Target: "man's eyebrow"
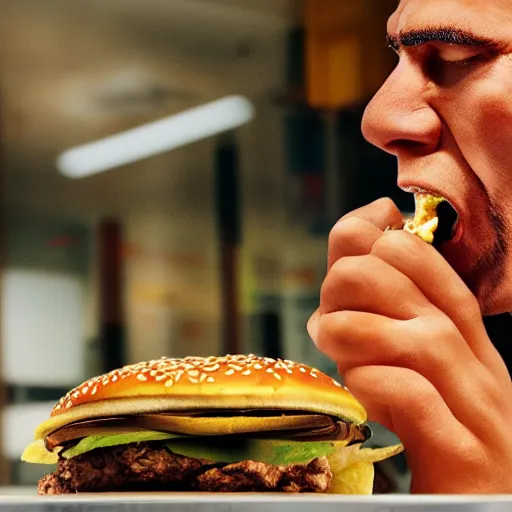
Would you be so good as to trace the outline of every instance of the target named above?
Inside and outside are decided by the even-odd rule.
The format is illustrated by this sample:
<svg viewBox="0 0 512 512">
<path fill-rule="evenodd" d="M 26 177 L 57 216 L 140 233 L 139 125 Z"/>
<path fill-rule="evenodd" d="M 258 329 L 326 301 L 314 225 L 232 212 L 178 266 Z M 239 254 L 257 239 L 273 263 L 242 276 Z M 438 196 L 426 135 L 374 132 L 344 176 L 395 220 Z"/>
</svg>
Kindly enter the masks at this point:
<svg viewBox="0 0 512 512">
<path fill-rule="evenodd" d="M 419 46 L 431 42 L 451 44 L 465 46 L 474 46 L 478 47 L 483 46 L 491 47 L 497 44 L 489 39 L 478 36 L 468 31 L 449 27 L 445 28 L 414 30 L 401 31 L 398 35 L 386 35 L 387 44 L 396 51 L 402 46 L 408 47 L 415 46 Z"/>
</svg>

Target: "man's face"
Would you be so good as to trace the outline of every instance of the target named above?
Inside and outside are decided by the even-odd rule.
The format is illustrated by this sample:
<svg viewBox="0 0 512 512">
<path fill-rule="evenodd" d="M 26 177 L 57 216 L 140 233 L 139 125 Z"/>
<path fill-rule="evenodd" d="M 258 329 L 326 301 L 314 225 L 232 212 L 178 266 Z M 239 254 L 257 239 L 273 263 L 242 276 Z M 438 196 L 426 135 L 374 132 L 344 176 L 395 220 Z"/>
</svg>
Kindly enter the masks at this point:
<svg viewBox="0 0 512 512">
<path fill-rule="evenodd" d="M 407 189 L 417 187 L 444 196 L 458 212 L 459 218 L 454 238 L 441 247 L 441 252 L 478 298 L 484 314 L 496 314 L 512 310 L 512 0 L 403 0 L 388 22 L 388 34 L 391 44 L 400 56 L 398 65 L 368 107 L 363 122 L 363 133 L 370 142 L 395 155 L 398 161 L 398 186 Z"/>
</svg>

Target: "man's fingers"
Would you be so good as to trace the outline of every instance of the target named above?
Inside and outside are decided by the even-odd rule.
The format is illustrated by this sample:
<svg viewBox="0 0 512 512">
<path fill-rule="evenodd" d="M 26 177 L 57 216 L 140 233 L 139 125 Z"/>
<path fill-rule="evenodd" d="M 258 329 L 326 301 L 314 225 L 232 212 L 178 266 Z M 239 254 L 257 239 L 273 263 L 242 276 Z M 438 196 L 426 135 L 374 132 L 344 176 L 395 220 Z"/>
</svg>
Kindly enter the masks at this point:
<svg viewBox="0 0 512 512">
<path fill-rule="evenodd" d="M 332 230 L 329 237 L 328 270 L 341 258 L 351 256 L 357 256 L 369 254 L 377 241 L 382 236 L 383 231 L 376 226 L 370 221 L 356 217 L 352 217 L 340 220 Z"/>
<path fill-rule="evenodd" d="M 322 285 L 320 297 L 320 312 L 324 314 L 340 310 L 347 310 L 368 312 L 403 320 L 414 318 L 419 315 L 431 312 L 433 308 L 430 302 L 426 299 L 413 282 L 398 271 L 377 257 L 370 255 L 354 257 L 346 257 L 337 261 L 330 270 Z"/>
<path fill-rule="evenodd" d="M 407 456 L 412 468 L 420 466 L 425 470 L 428 466 L 435 475 L 441 466 L 445 469 L 446 461 L 454 460 L 453 471 L 457 472 L 457 466 L 463 460 L 468 460 L 468 465 L 481 445 L 469 430 L 455 418 L 438 392 L 425 378 L 413 371 L 405 368 L 367 366 L 354 368 L 346 373 L 344 382 L 356 398 L 360 400 L 367 409 L 371 418 L 379 422 L 379 411 L 386 410 L 381 407 L 389 407 L 394 427 L 393 431 L 400 439 L 405 447 Z M 381 406 L 373 410 L 372 403 Z"/>
<path fill-rule="evenodd" d="M 441 439 L 446 439 L 448 431 L 453 433 L 463 430 L 467 430 L 454 416 L 434 386 L 423 377 L 410 369 L 386 366 L 366 366 L 352 368 L 344 374 L 344 383 L 353 395 L 366 407 L 368 403 L 373 403 L 388 407 L 396 430 L 395 434 L 406 444 L 414 443 L 418 439 L 430 444 L 432 448 L 438 446 Z"/>
<path fill-rule="evenodd" d="M 488 412 L 489 408 L 500 407 L 501 391 L 487 379 L 487 371 L 476 358 L 456 329 L 442 322 L 450 322 L 444 316 L 432 317 L 428 320 L 424 317 L 408 321 L 400 321 L 377 315 L 352 311 L 343 311 L 321 316 L 319 326 L 315 342 L 319 350 L 335 361 L 343 376 L 352 369 L 363 366 L 386 366 L 406 368 L 421 375 L 434 386 L 456 418 L 483 439 L 488 437 L 490 433 L 487 422 L 482 420 Z M 440 338 L 432 339 L 431 328 L 438 334 Z M 462 371 L 454 371 L 454 360 Z M 480 400 L 475 401 L 475 396 L 480 396 Z"/>
<path fill-rule="evenodd" d="M 480 310 L 476 299 L 464 283 L 437 250 L 417 237 L 403 231 L 391 231 L 384 234 L 374 244 L 371 253 L 387 263 L 412 280 L 429 300 L 438 308 L 455 321 L 461 330 L 468 324 L 474 327 L 475 317 L 481 317 Z M 447 282 L 450 286 L 442 286 Z"/>
<path fill-rule="evenodd" d="M 380 237 L 373 246 L 371 253 L 413 281 L 427 299 L 437 308 L 446 314 L 455 324 L 482 364 L 508 378 L 508 372 L 500 356 L 488 339 L 483 322 L 478 302 L 462 280 L 435 249 L 424 242 L 419 238 L 402 231 L 391 231 Z"/>
<path fill-rule="evenodd" d="M 342 221 L 354 217 L 370 222 L 382 231 L 391 226 L 397 229 L 401 228 L 404 223 L 402 214 L 391 199 L 387 198 L 381 198 L 367 205 L 357 209 L 349 213 L 342 218 Z"/>
</svg>

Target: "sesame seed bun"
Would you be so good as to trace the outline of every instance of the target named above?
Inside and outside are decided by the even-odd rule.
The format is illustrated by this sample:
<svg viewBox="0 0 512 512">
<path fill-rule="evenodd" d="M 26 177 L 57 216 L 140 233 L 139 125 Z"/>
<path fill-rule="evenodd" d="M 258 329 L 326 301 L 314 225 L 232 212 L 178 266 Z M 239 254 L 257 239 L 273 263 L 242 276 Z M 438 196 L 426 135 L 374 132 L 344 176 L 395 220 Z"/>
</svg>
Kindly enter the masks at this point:
<svg viewBox="0 0 512 512">
<path fill-rule="evenodd" d="M 366 423 L 368 417 L 363 407 L 341 384 L 314 368 L 287 360 L 278 360 L 250 355 L 230 355 L 223 357 L 188 357 L 180 359 L 162 359 L 130 365 L 86 381 L 66 394 L 54 407 L 48 420 L 41 424 L 36 431 L 36 439 L 40 439 L 68 424 L 86 419 L 169 411 L 179 412 L 194 410 L 263 410 L 276 409 L 329 415 L 357 425 Z"/>
</svg>

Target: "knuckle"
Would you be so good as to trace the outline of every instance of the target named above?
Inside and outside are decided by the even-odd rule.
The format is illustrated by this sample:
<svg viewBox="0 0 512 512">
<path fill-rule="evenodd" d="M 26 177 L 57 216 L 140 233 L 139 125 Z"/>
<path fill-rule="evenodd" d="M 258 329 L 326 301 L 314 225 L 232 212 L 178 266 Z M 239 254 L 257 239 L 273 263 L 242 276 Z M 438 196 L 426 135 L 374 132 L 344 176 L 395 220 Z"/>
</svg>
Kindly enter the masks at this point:
<svg viewBox="0 0 512 512">
<path fill-rule="evenodd" d="M 357 240 L 360 235 L 364 221 L 356 217 L 349 217 L 341 220 L 334 226 L 329 235 L 329 246 L 339 245 L 343 243 L 348 243 L 352 241 Z"/>
<path fill-rule="evenodd" d="M 374 244 L 371 252 L 375 255 L 382 255 L 391 253 L 396 254 L 400 252 L 412 253 L 416 246 L 414 237 L 407 233 L 401 230 L 391 230 L 384 233 Z"/>
<path fill-rule="evenodd" d="M 443 363 L 451 364 L 451 355 L 454 349 L 458 344 L 454 345 L 454 342 L 459 342 L 461 336 L 456 325 L 447 315 L 433 313 L 432 314 L 420 317 L 415 320 L 420 323 L 415 328 L 420 336 L 416 336 L 419 340 L 422 358 L 426 359 L 428 363 L 438 366 Z"/>
<path fill-rule="evenodd" d="M 352 289 L 358 288 L 363 282 L 370 256 L 360 256 L 358 257 L 348 257 L 342 258 L 336 262 L 331 269 L 325 283 L 329 290 L 331 285 L 339 290 L 348 287 Z"/>
<path fill-rule="evenodd" d="M 434 421 L 437 414 L 437 409 L 436 405 L 439 399 L 439 393 L 430 381 L 425 378 L 419 378 L 415 380 L 414 387 L 414 394 L 411 394 L 410 408 L 416 412 L 416 413 L 424 418 L 432 418 Z"/>
<path fill-rule="evenodd" d="M 337 277 L 350 279 L 357 278 L 359 272 L 361 272 L 365 270 L 371 262 L 373 262 L 375 258 L 370 255 L 365 255 L 361 256 L 349 257 L 342 258 L 336 262 L 333 266 L 332 270 Z"/>
<path fill-rule="evenodd" d="M 380 198 L 373 202 L 374 206 L 379 208 L 385 215 L 391 216 L 395 216 L 399 211 L 399 210 L 392 199 L 388 197 Z"/>
<path fill-rule="evenodd" d="M 462 285 L 453 288 L 451 292 L 451 300 L 459 306 L 464 311 L 465 315 L 475 318 L 481 315 L 481 311 L 480 306 L 476 298 L 466 286 Z"/>
<path fill-rule="evenodd" d="M 488 404 L 489 404 L 491 408 L 495 410 L 499 410 L 503 408 L 503 399 L 504 395 L 503 391 L 503 387 L 494 377 L 494 376 L 487 372 L 484 372 L 480 378 L 481 389 L 484 389 L 484 395 Z"/>
<path fill-rule="evenodd" d="M 442 312 L 434 313 L 433 313 L 423 318 L 423 328 L 425 337 L 432 339 L 434 337 L 452 342 L 455 340 L 460 339 L 461 335 L 456 325 L 452 319 Z M 441 346 L 446 346 L 446 343 L 442 343 Z M 434 346 L 438 344 L 432 343 Z"/>
<path fill-rule="evenodd" d="M 440 326 L 434 327 L 432 318 L 428 318 L 421 316 L 402 324 L 405 329 L 402 333 L 401 339 L 401 343 L 394 343 L 392 356 L 394 364 L 407 368 L 417 372 L 422 375 L 428 373 L 432 370 L 443 371 L 452 360 L 453 344 L 446 337 L 447 330 L 452 329 L 448 326 L 446 327 Z M 439 344 L 437 340 L 444 340 Z"/>
<path fill-rule="evenodd" d="M 338 305 L 343 298 L 349 296 L 353 298 L 357 297 L 364 298 L 365 294 L 371 293 L 376 280 L 376 276 L 382 268 L 382 262 L 374 256 L 370 255 L 344 257 L 335 262 L 328 273 L 321 287 L 320 293 L 321 297 L 321 302 L 329 309 Z"/>
</svg>

